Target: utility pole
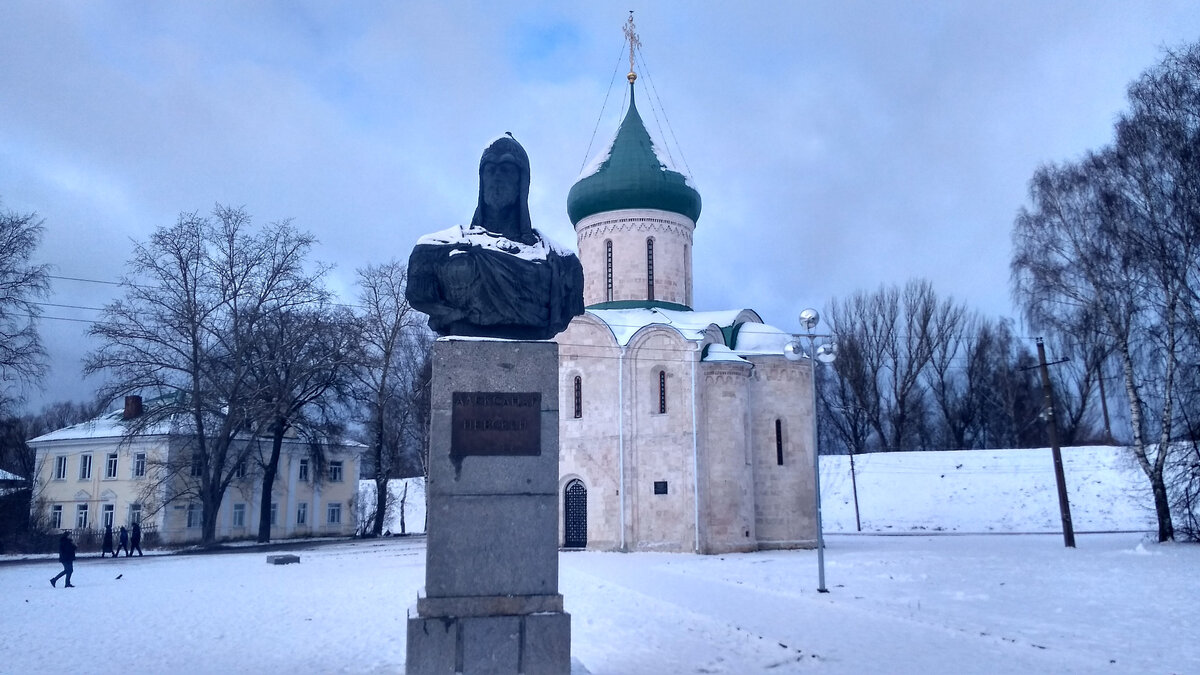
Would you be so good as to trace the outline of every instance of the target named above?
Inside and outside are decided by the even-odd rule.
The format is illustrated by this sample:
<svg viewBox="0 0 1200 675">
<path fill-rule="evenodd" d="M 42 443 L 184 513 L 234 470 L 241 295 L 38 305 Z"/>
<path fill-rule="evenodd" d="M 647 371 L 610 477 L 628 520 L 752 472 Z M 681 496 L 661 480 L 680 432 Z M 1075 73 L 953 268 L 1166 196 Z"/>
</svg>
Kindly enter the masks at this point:
<svg viewBox="0 0 1200 675">
<path fill-rule="evenodd" d="M 1103 415 L 1106 443 L 1110 445 L 1116 445 L 1115 441 L 1111 431 L 1111 426 L 1106 394 L 1105 387 L 1105 379 L 1103 363 L 1098 367 L 1098 378 L 1100 401 Z"/>
<path fill-rule="evenodd" d="M 1043 340 L 1039 337 L 1036 342 L 1044 394 L 1047 427 L 1052 449 L 1053 458 L 1064 540 L 1065 547 L 1075 548 L 1075 541 L 1067 493 L 1061 451 L 1058 438 L 1050 378 Z"/>
</svg>

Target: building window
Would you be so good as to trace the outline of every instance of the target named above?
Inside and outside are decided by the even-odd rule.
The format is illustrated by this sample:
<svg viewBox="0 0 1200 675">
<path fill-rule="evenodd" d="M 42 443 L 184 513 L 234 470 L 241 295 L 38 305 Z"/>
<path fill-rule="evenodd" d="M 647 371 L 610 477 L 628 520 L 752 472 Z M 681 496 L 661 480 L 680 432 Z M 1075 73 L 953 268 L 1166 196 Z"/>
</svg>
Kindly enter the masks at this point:
<svg viewBox="0 0 1200 675">
<path fill-rule="evenodd" d="M 574 418 L 578 419 L 582 417 L 582 390 L 581 377 L 577 375 L 574 379 Z"/>
<path fill-rule="evenodd" d="M 613 245 L 611 240 L 606 240 L 606 301 L 613 302 Z"/>
<path fill-rule="evenodd" d="M 67 456 L 57 456 L 55 460 L 54 480 L 65 480 L 67 472 Z"/>
<path fill-rule="evenodd" d="M 87 480 L 91 478 L 92 456 L 91 454 L 85 454 L 80 456 L 80 461 L 79 480 Z"/>
<path fill-rule="evenodd" d="M 341 503 L 336 502 L 328 504 L 328 524 L 341 524 Z"/>
<path fill-rule="evenodd" d="M 339 460 L 340 461 L 331 461 L 329 464 L 329 482 L 341 482 L 343 479 L 343 462 Z"/>
<path fill-rule="evenodd" d="M 191 464 L 190 473 L 192 477 L 201 477 L 203 470 L 203 463 L 201 453 L 194 453 L 191 458 Z"/>
<path fill-rule="evenodd" d="M 114 523 L 114 515 L 115 509 L 113 504 L 104 504 L 102 508 L 102 526 L 107 527 L 112 527 Z"/>
<path fill-rule="evenodd" d="M 142 514 L 142 507 L 140 503 L 134 503 L 130 505 L 130 510 L 129 521 L 130 525 L 141 522 Z"/>
<path fill-rule="evenodd" d="M 276 525 L 277 521 L 278 510 L 278 506 L 276 503 L 272 502 L 270 506 L 270 512 L 269 522 L 272 527 Z"/>
<path fill-rule="evenodd" d="M 186 519 L 186 527 L 191 528 L 199 527 L 201 523 L 200 510 L 197 504 L 191 503 L 187 504 Z"/>
<path fill-rule="evenodd" d="M 782 423 L 780 419 L 775 419 L 775 437 L 777 461 L 777 465 L 784 465 L 783 454 L 782 427 Z"/>
<path fill-rule="evenodd" d="M 307 521 L 307 502 L 302 502 L 297 505 L 296 525 L 306 525 Z"/>
<path fill-rule="evenodd" d="M 62 529 L 62 505 L 53 505 L 51 508 L 50 523 L 51 521 L 51 529 Z"/>
<path fill-rule="evenodd" d="M 304 458 L 299 460 L 299 481 L 306 482 L 309 480 L 309 459 Z"/>
<path fill-rule="evenodd" d="M 134 457 L 134 461 L 133 476 L 136 478 L 145 477 L 146 473 L 146 453 L 137 453 Z"/>
<path fill-rule="evenodd" d="M 656 481 L 653 483 L 654 495 L 664 495 L 668 494 L 668 481 Z"/>
<path fill-rule="evenodd" d="M 243 458 L 243 460 L 239 461 L 235 468 L 235 477 L 240 479 L 241 478 L 245 478 L 246 474 L 246 462 Z"/>
<path fill-rule="evenodd" d="M 647 300 L 655 300 L 654 283 L 654 238 L 647 238 Z"/>
<path fill-rule="evenodd" d="M 665 370 L 658 370 L 658 414 L 664 414 L 667 412 L 667 391 Z"/>
<path fill-rule="evenodd" d="M 81 529 L 87 528 L 88 524 L 88 504 L 78 504 L 76 510 L 76 528 Z"/>
<path fill-rule="evenodd" d="M 105 478 L 110 479 L 115 479 L 117 476 L 117 471 L 118 457 L 117 453 L 108 453 L 106 459 L 105 474 Z"/>
<path fill-rule="evenodd" d="M 233 518 L 233 527 L 241 528 L 245 526 L 245 513 L 246 511 L 244 503 L 233 504 L 232 520 Z"/>
</svg>

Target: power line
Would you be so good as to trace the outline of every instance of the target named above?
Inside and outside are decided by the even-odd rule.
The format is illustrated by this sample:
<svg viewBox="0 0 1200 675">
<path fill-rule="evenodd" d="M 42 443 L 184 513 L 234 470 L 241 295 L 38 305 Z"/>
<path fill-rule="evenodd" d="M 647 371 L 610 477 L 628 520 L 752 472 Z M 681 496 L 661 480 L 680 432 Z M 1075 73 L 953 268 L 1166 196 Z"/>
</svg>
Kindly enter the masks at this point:
<svg viewBox="0 0 1200 675">
<path fill-rule="evenodd" d="M 50 275 L 47 275 L 47 278 L 61 280 L 75 281 L 80 282 L 120 286 L 125 285 L 119 282 L 116 282 L 75 277 Z"/>
</svg>

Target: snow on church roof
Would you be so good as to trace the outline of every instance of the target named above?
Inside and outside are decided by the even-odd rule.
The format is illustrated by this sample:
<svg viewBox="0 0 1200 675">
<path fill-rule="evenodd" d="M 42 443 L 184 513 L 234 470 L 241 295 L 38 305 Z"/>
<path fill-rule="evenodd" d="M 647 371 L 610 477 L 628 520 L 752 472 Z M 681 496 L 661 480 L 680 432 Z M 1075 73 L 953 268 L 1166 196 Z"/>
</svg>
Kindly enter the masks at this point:
<svg viewBox="0 0 1200 675">
<path fill-rule="evenodd" d="M 744 361 L 743 356 L 783 355 L 785 345 L 792 340 L 792 334 L 763 323 L 756 313 L 747 309 L 702 312 L 651 307 L 621 309 L 589 309 L 588 313 L 608 326 L 620 346 L 627 346 L 637 332 L 651 325 L 659 325 L 672 327 L 685 339 L 696 342 L 704 341 L 713 325 L 720 329 L 725 343 L 710 343 L 704 361 Z"/>
<path fill-rule="evenodd" d="M 792 335 L 776 327 L 761 323 L 748 323 L 742 323 L 737 332 L 733 347 L 733 351 L 739 354 L 764 354 L 779 355 L 783 354 L 785 345 L 792 340 Z"/>
<path fill-rule="evenodd" d="M 656 324 L 669 326 L 675 329 L 686 339 L 694 341 L 701 341 L 709 327 L 713 325 L 720 327 L 732 326 L 738 322 L 740 317 L 744 322 L 746 310 L 707 311 L 703 312 L 648 307 L 624 309 L 588 309 L 588 313 L 608 325 L 619 345 L 626 346 L 638 331 L 648 326 Z"/>
</svg>

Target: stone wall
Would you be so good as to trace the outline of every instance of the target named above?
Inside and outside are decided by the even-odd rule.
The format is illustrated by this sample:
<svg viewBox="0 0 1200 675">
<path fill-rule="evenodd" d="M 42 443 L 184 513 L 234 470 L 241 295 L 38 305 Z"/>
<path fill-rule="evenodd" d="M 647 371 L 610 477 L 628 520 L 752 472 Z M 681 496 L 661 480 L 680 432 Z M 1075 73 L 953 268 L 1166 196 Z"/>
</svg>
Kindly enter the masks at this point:
<svg viewBox="0 0 1200 675">
<path fill-rule="evenodd" d="M 683 215 L 652 209 L 626 209 L 590 216 L 577 223 L 579 257 L 584 270 L 584 305 L 588 306 L 609 301 L 648 300 L 647 239 L 654 239 L 654 300 L 692 306 L 692 290 L 691 247 L 695 224 Z M 607 244 L 611 241 L 613 251 L 613 293 L 610 299 L 607 292 Z"/>
<path fill-rule="evenodd" d="M 782 356 L 750 356 L 755 368 L 749 384 L 751 441 L 754 451 L 755 517 L 759 548 L 815 547 L 816 531 L 812 444 L 813 415 L 811 380 L 811 364 L 809 360 L 789 361 Z"/>
<path fill-rule="evenodd" d="M 621 547 L 620 480 L 619 471 L 621 450 L 619 408 L 621 399 L 619 371 L 621 352 L 607 326 L 592 317 L 586 315 L 574 318 L 568 329 L 555 338 L 560 346 L 560 466 L 559 501 L 561 510 L 566 486 L 575 478 L 582 480 L 587 490 L 587 545 L 589 549 L 612 550 Z M 578 376 L 581 382 L 582 417 L 574 418 L 574 379 Z M 559 543 L 565 541 L 564 514 L 559 512 Z"/>
<path fill-rule="evenodd" d="M 750 437 L 749 386 L 752 366 L 745 362 L 718 361 L 702 363 L 701 425 L 703 442 L 700 456 L 702 520 L 701 529 L 701 553 L 713 553 L 756 550 L 755 500 Z"/>
<path fill-rule="evenodd" d="M 695 453 L 695 408 L 693 404 L 693 367 L 698 357 L 695 344 L 682 338 L 674 329 L 663 326 L 643 328 L 631 341 L 626 358 L 627 395 L 626 456 L 627 488 L 629 493 L 631 545 L 639 550 L 690 551 L 696 548 Z M 666 413 L 659 413 L 659 372 L 666 373 Z M 665 494 L 655 491 L 655 483 L 665 483 Z"/>
</svg>

